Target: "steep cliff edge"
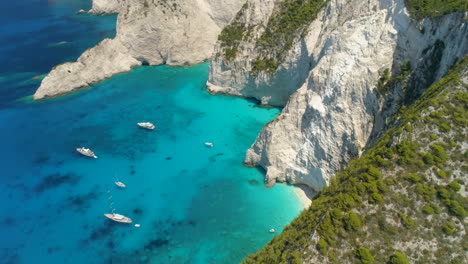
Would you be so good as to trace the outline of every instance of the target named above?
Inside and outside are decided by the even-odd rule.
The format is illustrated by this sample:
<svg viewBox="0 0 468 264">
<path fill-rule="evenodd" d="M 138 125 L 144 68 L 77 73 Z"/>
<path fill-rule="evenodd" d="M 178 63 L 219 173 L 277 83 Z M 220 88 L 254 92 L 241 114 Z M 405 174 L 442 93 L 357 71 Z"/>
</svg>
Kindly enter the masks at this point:
<svg viewBox="0 0 468 264">
<path fill-rule="evenodd" d="M 243 263 L 247 264 L 274 263 L 356 263 L 419 264 L 434 263 L 459 264 L 467 262 L 466 248 L 468 198 L 468 145 L 466 141 L 468 134 L 468 54 L 445 76 L 432 85 L 418 100 L 403 108 L 390 119 L 388 130 L 359 158 L 350 162 L 349 166 L 335 175 L 328 186 L 324 187 L 315 197 L 310 208 L 306 210 L 260 251 L 247 257 Z M 404 77 L 388 87 L 399 86 Z"/>
<path fill-rule="evenodd" d="M 112 13 L 118 13 L 117 28 L 117 36 L 113 39 L 105 39 L 95 47 L 88 50 L 81 55 L 76 62 L 66 63 L 56 66 L 42 82 L 39 88 L 34 95 L 35 100 L 53 97 L 72 92 L 108 78 L 116 74 L 129 71 L 133 68 L 143 64 L 154 65 L 164 64 L 173 65 L 193 65 L 209 60 L 218 35 L 242 6 L 245 0 L 194 0 L 186 1 L 170 0 L 166 1 L 144 0 L 93 0 L 93 6 L 90 12 L 99 14 Z"/>
<path fill-rule="evenodd" d="M 441 77 L 454 62 L 468 52 L 468 30 L 464 14 L 453 14 L 418 22 L 410 18 L 403 0 L 372 0 L 364 2 L 355 0 L 329 0 L 317 14 L 317 18 L 297 31 L 301 35 L 295 35 L 294 41 L 275 47 L 284 49 L 277 52 L 274 45 L 268 48 L 258 42 L 265 42 L 265 31 L 269 27 L 264 23 L 288 13 L 293 6 L 282 6 L 282 2 L 271 3 L 263 0 L 249 0 L 230 25 L 232 31 L 244 32 L 229 44 L 221 38 L 215 50 L 215 57 L 211 65 L 208 87 L 211 91 L 253 97 L 270 104 L 281 105 L 292 95 L 279 117 L 265 126 L 246 156 L 246 164 L 263 166 L 266 170 L 266 183 L 272 186 L 277 180 L 295 184 L 305 184 L 317 190 L 329 182 L 331 176 L 351 159 L 359 156 L 376 132 L 385 126 L 386 118 L 396 111 L 404 98 L 415 96 Z M 413 84 L 386 91 L 379 89 L 378 83 L 385 71 L 391 76 L 399 75 L 406 60 L 412 69 L 408 82 Z M 302 1 L 302 9 L 312 6 L 317 10 L 321 1 Z M 271 33 L 274 37 L 284 35 Z"/>
</svg>

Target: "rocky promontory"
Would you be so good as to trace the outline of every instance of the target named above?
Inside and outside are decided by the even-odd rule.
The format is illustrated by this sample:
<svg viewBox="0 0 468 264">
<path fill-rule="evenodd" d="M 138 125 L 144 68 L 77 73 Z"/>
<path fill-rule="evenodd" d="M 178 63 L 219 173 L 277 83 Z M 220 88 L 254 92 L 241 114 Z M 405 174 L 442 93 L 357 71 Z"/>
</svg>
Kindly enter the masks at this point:
<svg viewBox="0 0 468 264">
<path fill-rule="evenodd" d="M 117 26 L 117 33 L 115 39 L 107 39 L 82 54 L 76 62 L 70 62 L 59 65 L 53 68 L 34 95 L 35 100 L 54 97 L 73 92 L 99 82 L 119 73 L 128 72 L 133 68 L 142 65 L 153 65 L 166 64 L 175 66 L 192 65 L 201 63 L 209 60 L 218 36 L 222 29 L 233 17 L 243 4 L 244 0 L 198 0 L 182 1 L 174 0 L 170 1 L 112 0 L 94 0 L 92 9 L 88 12 L 98 14 L 118 13 Z"/>
</svg>

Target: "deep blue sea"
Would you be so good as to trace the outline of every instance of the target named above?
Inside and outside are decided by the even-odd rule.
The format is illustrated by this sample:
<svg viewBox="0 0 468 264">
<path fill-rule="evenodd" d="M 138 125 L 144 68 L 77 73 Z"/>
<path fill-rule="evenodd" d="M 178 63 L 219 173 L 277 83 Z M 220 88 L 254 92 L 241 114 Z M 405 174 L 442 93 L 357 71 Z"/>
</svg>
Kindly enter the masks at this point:
<svg viewBox="0 0 468 264">
<path fill-rule="evenodd" d="M 31 96 L 42 81 L 34 76 L 46 74 L 54 65 L 75 59 L 85 50 L 105 38 L 114 36 L 116 16 L 76 15 L 77 10 L 90 8 L 91 0 L 18 0 L 0 2 L 0 182 L 0 263 L 223 263 L 237 263 L 250 253 L 257 251 L 275 236 L 267 231 L 273 227 L 279 233 L 302 209 L 293 187 L 281 185 L 268 189 L 263 185 L 263 171 L 242 166 L 245 153 L 264 124 L 274 118 L 280 109 L 256 107 L 255 103 L 241 98 L 209 95 L 205 90 L 209 64 L 192 67 L 140 67 L 127 74 L 121 74 L 88 89 L 60 98 L 33 103 Z M 103 217 L 113 209 L 133 219 L 134 224 L 118 224 Z M 93 149 L 99 159 L 85 158 L 74 150 L 82 146 Z M 154 131 L 143 130 L 135 125 L 142 121 L 151 121 L 157 126 Z M 113 184 L 118 179 L 128 186 L 122 190 Z M 206 147 L 203 142 L 213 142 L 214 148 Z"/>
</svg>

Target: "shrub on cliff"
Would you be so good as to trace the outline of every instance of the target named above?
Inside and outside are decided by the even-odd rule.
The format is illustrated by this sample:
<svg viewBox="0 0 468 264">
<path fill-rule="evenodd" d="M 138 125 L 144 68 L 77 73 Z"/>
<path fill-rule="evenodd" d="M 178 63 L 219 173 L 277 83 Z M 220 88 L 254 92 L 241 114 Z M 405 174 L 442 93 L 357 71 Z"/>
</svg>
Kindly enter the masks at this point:
<svg viewBox="0 0 468 264">
<path fill-rule="evenodd" d="M 450 1 L 444 0 L 407 0 L 406 3 L 410 12 L 412 16 L 418 20 L 420 20 L 427 17 L 432 18 L 445 15 L 450 13 L 459 12 L 464 12 L 468 11 L 468 6 L 465 0 L 448 0 Z"/>
<path fill-rule="evenodd" d="M 455 233 L 455 225 L 453 223 L 449 222 L 450 223 L 446 223 L 442 228 L 443 232 L 449 235 L 450 235 L 454 233 Z"/>
<path fill-rule="evenodd" d="M 320 239 L 317 244 L 316 246 L 318 251 L 322 254 L 325 255 L 329 246 L 327 242 L 324 239 Z"/>
<path fill-rule="evenodd" d="M 355 256 L 363 263 L 365 264 L 372 263 L 374 260 L 374 258 L 370 251 L 366 248 L 361 246 L 354 251 Z"/>
<path fill-rule="evenodd" d="M 401 252 L 399 251 L 397 251 L 390 257 L 389 264 L 409 264 L 409 263 L 406 256 Z"/>
<path fill-rule="evenodd" d="M 455 192 L 458 192 L 461 188 L 460 184 L 456 183 L 458 182 L 453 181 L 447 185 L 447 187 Z"/>
<path fill-rule="evenodd" d="M 448 208 L 450 213 L 458 217 L 463 218 L 466 216 L 466 210 L 462 207 L 458 201 L 454 200 L 449 200 L 445 202 Z"/>
<path fill-rule="evenodd" d="M 398 212 L 399 218 L 400 216 L 401 222 L 402 224 L 405 228 L 410 229 L 414 228 L 416 225 L 415 221 L 401 212 Z"/>
<path fill-rule="evenodd" d="M 345 218 L 345 224 L 346 222 L 345 228 L 349 231 L 355 231 L 359 230 L 362 226 L 362 224 L 361 220 L 357 214 L 353 212 L 349 212 L 347 216 Z"/>
</svg>

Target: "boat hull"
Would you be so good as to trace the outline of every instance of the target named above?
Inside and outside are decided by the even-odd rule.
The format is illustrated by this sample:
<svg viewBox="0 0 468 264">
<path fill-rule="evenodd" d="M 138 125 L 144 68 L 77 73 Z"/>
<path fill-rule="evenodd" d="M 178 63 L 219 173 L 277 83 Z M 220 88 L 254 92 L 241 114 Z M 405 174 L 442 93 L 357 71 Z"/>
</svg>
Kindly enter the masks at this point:
<svg viewBox="0 0 468 264">
<path fill-rule="evenodd" d="M 120 182 L 115 182 L 115 183 L 118 187 L 125 188 L 126 186 L 124 183 Z"/>
<path fill-rule="evenodd" d="M 122 219 L 118 219 L 114 218 L 114 215 L 112 214 L 104 214 L 104 216 L 105 216 L 111 220 L 116 221 L 114 222 L 127 223 L 132 223 L 132 220 L 131 219 L 127 217 L 123 217 Z"/>
<path fill-rule="evenodd" d="M 81 148 L 77 148 L 76 151 L 85 156 L 90 157 L 97 158 L 97 156 L 93 153 L 95 152 L 90 151 L 92 152 L 87 152 L 85 151 Z"/>
<path fill-rule="evenodd" d="M 150 130 L 154 130 L 155 128 L 156 127 L 152 124 L 149 125 L 145 123 L 137 123 L 138 126 L 142 128 Z"/>
</svg>

